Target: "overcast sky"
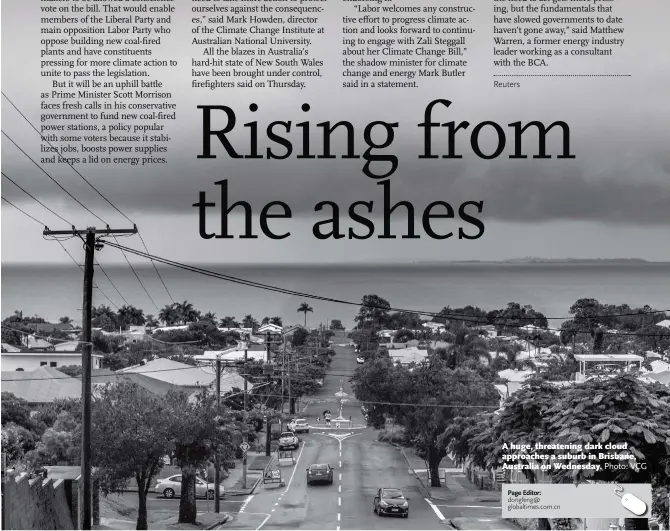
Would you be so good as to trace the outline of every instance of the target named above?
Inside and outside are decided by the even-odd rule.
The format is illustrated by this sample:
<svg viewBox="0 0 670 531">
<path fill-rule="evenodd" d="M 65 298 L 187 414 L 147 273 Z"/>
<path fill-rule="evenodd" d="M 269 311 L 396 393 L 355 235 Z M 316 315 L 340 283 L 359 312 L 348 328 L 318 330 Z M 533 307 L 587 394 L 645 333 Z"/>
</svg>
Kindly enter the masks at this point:
<svg viewBox="0 0 670 531">
<path fill-rule="evenodd" d="M 177 121 L 167 129 L 172 139 L 168 164 L 145 167 L 76 165 L 77 169 L 115 205 L 137 223 L 152 254 L 188 262 L 309 262 L 448 260 L 495 260 L 526 256 L 560 257 L 634 257 L 670 262 L 670 102 L 667 97 L 670 80 L 670 61 L 666 23 L 670 14 L 668 0 L 620 1 L 613 4 L 626 21 L 625 45 L 612 58 L 573 60 L 555 65 L 552 73 L 628 74 L 632 77 L 522 78 L 522 89 L 493 89 L 490 6 L 477 2 L 477 34 L 468 42 L 469 76 L 424 83 L 421 89 L 370 91 L 340 89 L 340 18 L 353 10 L 346 4 L 331 2 L 325 22 L 327 39 L 313 49 L 327 63 L 322 80 L 310 82 L 311 90 L 195 90 L 190 87 L 190 56 L 200 54 L 199 46 L 190 46 L 190 1 L 177 1 L 179 19 L 157 56 L 179 60 L 177 70 L 157 74 L 178 105 Z M 337 201 L 344 217 L 350 202 L 373 199 L 376 213 L 381 211 L 380 187 L 361 172 L 362 160 L 231 160 L 215 145 L 216 160 L 199 160 L 201 133 L 199 104 L 224 104 L 236 109 L 239 125 L 255 117 L 263 127 L 272 120 L 350 120 L 357 128 L 361 147 L 363 126 L 373 120 L 399 122 L 394 144 L 387 150 L 400 158 L 399 170 L 391 177 L 392 200 L 411 200 L 419 214 L 433 200 L 447 201 L 457 210 L 462 201 L 484 201 L 485 234 L 478 240 L 432 240 L 417 226 L 423 238 L 414 240 L 317 241 L 312 235 L 315 204 L 323 200 Z M 423 121 L 423 108 L 436 97 L 452 100 L 450 109 L 436 107 L 432 116 L 439 122 L 494 120 L 503 125 L 516 120 L 567 121 L 571 128 L 574 160 L 479 160 L 466 148 L 463 161 L 419 160 L 423 139 L 417 124 Z M 2 0 L 2 90 L 36 126 L 40 124 L 40 92 L 50 86 L 39 74 L 39 2 Z M 272 221 L 278 232 L 292 232 L 286 240 L 201 240 L 195 204 L 199 191 L 207 191 L 209 201 L 219 201 L 214 181 L 229 180 L 231 199 L 251 201 L 256 213 L 270 200 L 286 201 L 294 212 L 292 221 Z M 2 171 L 77 227 L 102 223 L 80 207 L 3 136 Z M 43 241 L 40 226 L 2 202 L 2 262 L 70 261 L 57 243 Z M 65 165 L 44 165 L 45 171 L 112 227 L 127 227 L 129 223 Z M 39 135 L 2 99 L 2 129 L 36 160 L 40 157 Z M 66 228 L 65 223 L 43 209 L 3 177 L 1 194 L 52 228 Z M 453 220 L 442 226 L 455 231 L 468 226 Z M 447 135 L 434 131 L 435 153 Z M 119 252 L 110 250 L 104 260 L 123 261 Z M 136 237 L 121 241 L 131 247 L 142 248 Z M 255 115 L 246 110 L 252 101 L 260 106 Z M 80 244 L 67 242 L 70 252 L 80 252 Z M 310 113 L 300 112 L 301 103 L 311 104 Z M 395 232 L 403 235 L 401 218 Z M 218 220 L 207 224 L 214 231 Z"/>
</svg>

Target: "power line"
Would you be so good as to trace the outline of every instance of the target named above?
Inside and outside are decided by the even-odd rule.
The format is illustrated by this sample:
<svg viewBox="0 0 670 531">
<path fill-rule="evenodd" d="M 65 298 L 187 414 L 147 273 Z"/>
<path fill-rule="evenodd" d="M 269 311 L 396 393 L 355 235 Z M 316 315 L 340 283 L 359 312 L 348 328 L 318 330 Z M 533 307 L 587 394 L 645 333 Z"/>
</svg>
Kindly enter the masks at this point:
<svg viewBox="0 0 670 531">
<path fill-rule="evenodd" d="M 105 241 L 106 244 L 122 249 L 127 252 L 187 271 L 242 285 L 293 296 L 358 307 L 370 307 L 361 302 L 349 301 L 300 292 L 257 282 L 247 280 L 189 265 L 153 255 L 148 255 L 141 251 Z M 392 308 L 382 308 L 387 311 L 404 312 L 436 317 L 447 317 L 453 320 L 477 324 L 490 324 L 489 321 L 476 318 L 458 318 L 451 315 L 446 315 L 436 312 L 420 310 L 411 310 L 390 307 Z M 652 334 L 602 331 L 604 335 L 632 336 L 641 337 L 656 337 L 663 334 Z M 591 334 L 592 330 L 565 330 L 554 328 L 542 328 L 543 331 L 548 331 L 578 333 L 586 333 Z M 520 324 L 505 324 L 509 328 L 524 328 Z"/>
<path fill-rule="evenodd" d="M 46 225 L 21 209 L 8 200 L 2 196 L 2 200 L 6 202 L 20 212 L 37 223 L 44 227 Z M 82 270 L 81 266 L 71 254 L 59 239 L 55 239 L 70 258 L 79 269 Z M 101 288 L 94 283 L 94 287 L 118 310 L 118 306 L 103 292 Z"/>
<path fill-rule="evenodd" d="M 4 92 L 1 92 L 3 96 L 18 113 L 40 137 L 43 142 L 50 146 L 55 154 L 63 161 L 102 198 L 115 210 L 127 220 L 134 225 L 137 225 L 130 218 L 117 207 L 74 167 L 71 162 L 60 153 L 47 139 L 43 137 L 41 133 L 34 125 L 12 101 Z M 154 262 L 152 261 L 155 270 L 170 299 L 173 303 L 175 302 Z M 138 229 L 138 235 L 146 252 L 149 253 L 148 248 Z"/>
<path fill-rule="evenodd" d="M 107 226 L 109 225 L 99 216 L 94 213 L 80 201 L 75 197 L 55 179 L 28 154 L 2 129 L 2 134 L 6 136 L 23 154 L 63 191 L 83 208 L 97 219 Z M 158 311 L 159 307 L 149 293 L 147 289 L 132 265 L 124 251 L 122 249 L 122 253 L 132 271 L 148 297 Z M 118 240 L 116 236 L 113 236 L 115 240 L 118 245 Z"/>
<path fill-rule="evenodd" d="M 2 171 L 2 175 L 11 182 L 18 188 L 44 208 L 51 213 L 69 225 L 73 225 L 72 223 L 54 211 L 23 188 L 6 174 Z M 110 283 L 119 295 L 124 302 L 124 303 L 128 304 L 126 300 L 120 292 L 116 287 L 109 276 L 98 262 L 96 260 L 96 264 L 107 278 Z M 58 241 L 65 250 L 69 253 L 62 244 L 59 239 Z M 75 260 L 75 263 L 79 266 Z"/>
<path fill-rule="evenodd" d="M 48 211 L 66 223 L 72 226 L 72 223 L 67 220 L 60 215 L 55 212 L 23 188 L 17 183 L 2 171 L 2 176 L 6 178 L 18 188 L 35 201 Z"/>
</svg>

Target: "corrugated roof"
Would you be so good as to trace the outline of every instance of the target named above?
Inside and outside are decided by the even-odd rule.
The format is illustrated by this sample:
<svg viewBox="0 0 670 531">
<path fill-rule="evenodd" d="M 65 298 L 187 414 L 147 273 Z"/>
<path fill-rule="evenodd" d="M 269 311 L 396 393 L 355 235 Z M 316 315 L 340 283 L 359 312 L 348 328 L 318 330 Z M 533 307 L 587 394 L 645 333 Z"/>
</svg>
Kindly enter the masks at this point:
<svg viewBox="0 0 670 531">
<path fill-rule="evenodd" d="M 70 377 L 54 368 L 45 366 L 33 371 L 2 371 L 2 391 L 11 393 L 18 397 L 23 399 L 32 404 L 50 403 L 59 398 L 81 398 L 82 385 L 80 380 Z"/>
<path fill-rule="evenodd" d="M 92 371 L 92 385 L 106 385 L 120 382 L 121 381 L 129 381 L 134 383 L 146 390 L 159 396 L 165 396 L 171 391 L 181 391 L 180 387 L 171 383 L 142 374 L 129 372 L 123 373 L 113 371 L 109 369 L 98 369 Z"/>
<path fill-rule="evenodd" d="M 153 378 L 179 386 L 188 387 L 198 387 L 209 386 L 216 377 L 213 371 L 204 367 L 196 367 L 164 358 L 158 358 L 145 364 L 122 369 L 117 372 L 126 373 L 142 373 Z"/>
<path fill-rule="evenodd" d="M 633 354 L 575 354 L 574 357 L 577 361 L 610 361 L 614 362 L 621 361 L 644 361 L 644 358 L 641 356 Z"/>
</svg>

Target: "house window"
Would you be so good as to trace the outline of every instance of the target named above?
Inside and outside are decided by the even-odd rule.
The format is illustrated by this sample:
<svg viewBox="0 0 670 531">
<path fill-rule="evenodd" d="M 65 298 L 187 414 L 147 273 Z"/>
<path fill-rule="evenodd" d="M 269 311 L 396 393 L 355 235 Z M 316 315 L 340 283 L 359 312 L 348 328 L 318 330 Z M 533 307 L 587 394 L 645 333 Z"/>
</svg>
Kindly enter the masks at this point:
<svg viewBox="0 0 670 531">
<path fill-rule="evenodd" d="M 40 366 L 47 366 L 48 363 L 44 361 L 41 361 L 40 364 Z"/>
<path fill-rule="evenodd" d="M 52 361 L 51 363 L 50 361 L 50 367 L 57 367 L 57 362 Z"/>
</svg>

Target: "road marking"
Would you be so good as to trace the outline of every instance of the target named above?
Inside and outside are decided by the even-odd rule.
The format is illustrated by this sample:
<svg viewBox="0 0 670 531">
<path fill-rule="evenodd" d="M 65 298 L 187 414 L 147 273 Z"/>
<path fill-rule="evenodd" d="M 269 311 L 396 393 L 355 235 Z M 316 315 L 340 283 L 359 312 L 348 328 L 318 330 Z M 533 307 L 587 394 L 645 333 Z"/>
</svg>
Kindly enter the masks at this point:
<svg viewBox="0 0 670 531">
<path fill-rule="evenodd" d="M 342 486 L 340 484 L 338 487 L 338 492 L 342 493 L 341 492 L 341 490 Z"/>
<path fill-rule="evenodd" d="M 438 508 L 427 498 L 424 498 L 425 500 L 430 506 L 436 514 L 438 518 L 442 521 L 446 520 L 445 519 L 445 518 Z"/>
<path fill-rule="evenodd" d="M 296 471 L 297 471 L 299 462 L 303 452 L 305 445 L 303 444 L 299 453 L 299 455 L 296 461 L 293 472 L 292 473 L 286 488 L 284 492 L 282 493 L 287 493 L 291 485 L 294 476 Z"/>
<path fill-rule="evenodd" d="M 336 531 L 340 531 L 340 526 L 337 526 L 336 529 Z"/>
<path fill-rule="evenodd" d="M 274 507 L 271 511 L 272 512 L 276 511 L 275 510 Z"/>
<path fill-rule="evenodd" d="M 252 515 L 257 515 L 264 516 L 266 517 L 261 524 L 257 527 L 255 531 L 259 531 L 265 524 L 270 517 L 271 515 L 267 513 L 247 513 L 245 514 Z"/>
<path fill-rule="evenodd" d="M 338 522 L 339 522 L 341 517 L 340 513 L 338 513 L 337 518 Z"/>
<path fill-rule="evenodd" d="M 340 460 L 339 462 L 339 466 L 341 469 L 342 465 L 342 463 Z"/>
<path fill-rule="evenodd" d="M 477 520 L 481 521 L 490 522 L 494 520 L 492 519 L 481 519 L 481 518 Z"/>
<path fill-rule="evenodd" d="M 444 505 L 440 504 L 434 506 L 438 507 L 457 508 L 474 508 L 495 509 L 500 509 L 503 507 L 501 506 L 491 506 L 471 505 L 467 505 L 463 506 L 459 505 Z"/>
<path fill-rule="evenodd" d="M 341 506 L 341 497 L 338 497 L 338 506 Z"/>
<path fill-rule="evenodd" d="M 339 481 L 343 480 L 342 479 L 342 475 L 340 472 L 339 477 Z"/>
<path fill-rule="evenodd" d="M 278 501 L 276 504 L 275 502 L 275 506 L 278 506 L 279 505 Z"/>
<path fill-rule="evenodd" d="M 255 495 L 251 495 L 247 497 L 243 503 L 239 511 L 241 513 L 243 513 L 250 502 L 254 496 Z"/>
</svg>

